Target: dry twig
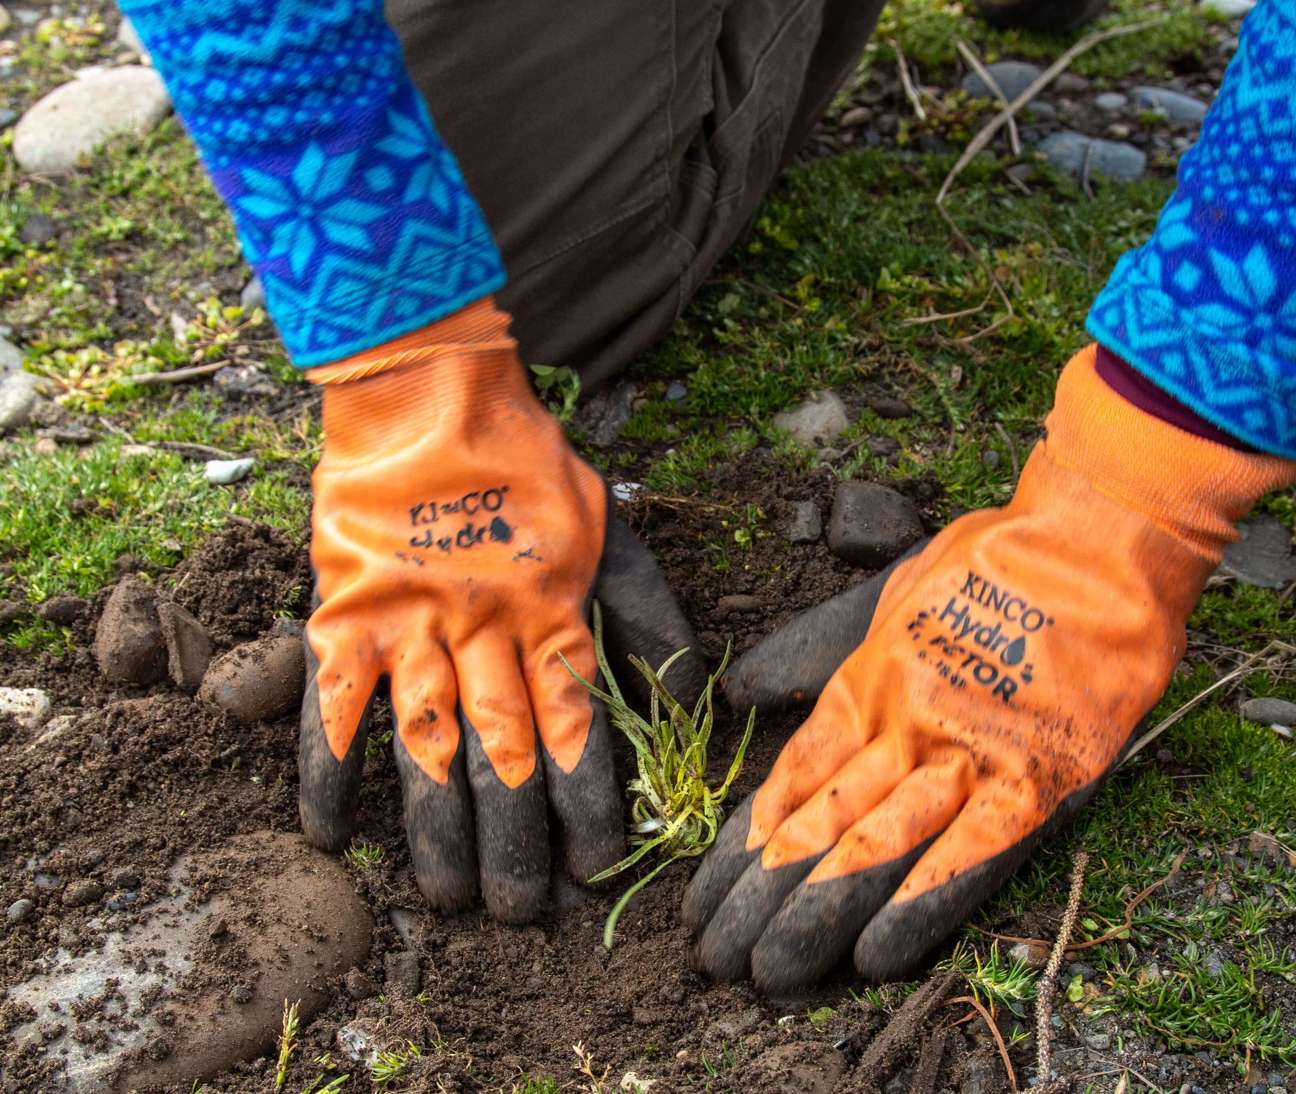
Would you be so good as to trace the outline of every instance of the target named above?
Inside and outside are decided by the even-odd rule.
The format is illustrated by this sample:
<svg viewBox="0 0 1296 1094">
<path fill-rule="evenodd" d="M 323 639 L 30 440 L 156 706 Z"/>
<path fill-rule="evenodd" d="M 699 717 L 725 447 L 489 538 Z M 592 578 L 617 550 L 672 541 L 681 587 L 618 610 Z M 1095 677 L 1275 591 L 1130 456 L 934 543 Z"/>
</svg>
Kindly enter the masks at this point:
<svg viewBox="0 0 1296 1094">
<path fill-rule="evenodd" d="M 979 1013 L 992 1036 L 1008 1077 L 1012 1092 L 1017 1092 L 1019 1089 L 1014 1069 L 1001 1033 L 992 1015 L 982 1002 L 972 995 L 954 997 L 947 1001 L 946 1005 L 961 1004 L 969 1004 Z"/>
<path fill-rule="evenodd" d="M 962 39 L 956 39 L 956 47 L 965 61 L 990 89 L 1001 104 L 1006 107 L 1011 104 L 996 80 L 968 43 Z M 1006 122 L 1008 131 L 1011 151 L 1014 156 L 1020 156 L 1022 151 L 1021 143 L 1015 120 L 1011 115 Z"/>
<path fill-rule="evenodd" d="M 124 379 L 131 383 L 144 385 L 153 384 L 167 384 L 182 383 L 201 378 L 214 373 L 231 364 L 226 360 L 178 369 L 127 376 Z"/>
<path fill-rule="evenodd" d="M 927 115 L 911 76 L 906 57 L 898 41 L 892 39 L 888 44 L 893 48 L 896 54 L 900 80 L 904 91 L 919 121 L 926 121 Z"/>
<path fill-rule="evenodd" d="M 994 118 L 973 137 L 945 179 L 935 200 L 938 207 L 942 205 L 957 177 L 967 166 L 991 141 L 1001 128 L 1071 65 L 1078 56 L 1105 41 L 1145 30 L 1161 23 L 1165 19 L 1156 19 L 1100 31 L 1086 36 L 1067 50 Z"/>
</svg>

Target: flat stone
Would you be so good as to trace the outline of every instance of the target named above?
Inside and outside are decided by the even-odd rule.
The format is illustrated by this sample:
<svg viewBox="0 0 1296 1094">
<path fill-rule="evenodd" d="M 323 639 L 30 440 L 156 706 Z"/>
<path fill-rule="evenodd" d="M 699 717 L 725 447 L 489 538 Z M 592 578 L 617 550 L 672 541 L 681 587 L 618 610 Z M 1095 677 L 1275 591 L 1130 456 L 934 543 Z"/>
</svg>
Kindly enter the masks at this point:
<svg viewBox="0 0 1296 1094">
<path fill-rule="evenodd" d="M 1202 0 L 1201 5 L 1202 10 L 1226 18 L 1242 18 L 1254 8 L 1256 0 Z"/>
<path fill-rule="evenodd" d="M 240 305 L 249 313 L 257 308 L 265 309 L 265 294 L 263 284 L 259 276 L 254 274 L 240 292 Z"/>
<path fill-rule="evenodd" d="M 36 212 L 28 216 L 19 232 L 19 240 L 25 244 L 34 245 L 43 245 L 56 237 L 58 232 L 55 222 L 47 214 Z"/>
<path fill-rule="evenodd" d="M 23 352 L 15 345 L 4 338 L 0 336 L 0 374 L 20 370 L 23 362 Z"/>
<path fill-rule="evenodd" d="M 62 626 L 71 626 L 84 617 L 90 606 L 84 598 L 69 594 L 60 594 L 49 598 L 37 608 L 37 614 L 46 621 Z"/>
<path fill-rule="evenodd" d="M 1296 559 L 1292 553 L 1292 539 L 1286 528 L 1275 517 L 1263 515 L 1238 524 L 1240 539 L 1224 548 L 1222 561 L 1217 572 L 1248 584 L 1265 588 L 1282 588 L 1296 579 Z"/>
<path fill-rule="evenodd" d="M 1055 79 L 1052 86 L 1059 94 L 1068 95 L 1073 95 L 1081 93 L 1089 89 L 1091 83 L 1087 78 L 1071 72 L 1064 72 Z"/>
<path fill-rule="evenodd" d="M 12 150 L 22 169 L 30 173 L 61 173 L 75 168 L 110 137 L 123 133 L 141 135 L 151 129 L 170 109 L 170 101 L 163 82 L 151 67 L 127 65 L 77 79 L 52 91 L 28 109 L 14 130 Z"/>
<path fill-rule="evenodd" d="M 35 1018 L 11 1030 L 11 1045 L 44 1057 L 53 1069 L 47 1089 L 82 1091 L 163 1087 L 188 1090 L 192 1085 L 271 1049 L 279 1032 L 283 999 L 300 1000 L 299 1019 L 304 1027 L 334 996 L 329 982 L 366 960 L 373 920 L 339 860 L 308 848 L 299 836 L 266 832 L 236 838 L 221 848 L 182 859 L 168 876 L 167 896 L 149 907 L 145 919 L 122 930 L 112 930 L 89 952 L 59 951 L 39 959 L 40 972 L 9 990 L 8 1001 L 35 1010 Z M 212 923 L 222 919 L 227 923 L 219 947 L 238 956 L 240 981 L 250 989 L 246 1004 L 235 1004 L 220 966 L 211 967 Z M 84 1006 L 75 1037 L 65 1036 L 46 1042 L 41 1033 L 52 1024 L 65 1025 L 69 1008 Z M 195 890 L 212 876 L 220 877 L 210 898 L 199 903 Z M 126 1012 L 133 1021 L 118 1024 Z"/>
<path fill-rule="evenodd" d="M 199 698 L 218 705 L 244 722 L 272 720 L 299 706 L 304 692 L 305 668 L 303 642 L 291 637 L 269 635 L 236 647 L 211 662 L 199 690 Z"/>
<path fill-rule="evenodd" d="M 1104 92 L 1094 97 L 1094 104 L 1099 110 L 1109 113 L 1114 113 L 1125 109 L 1129 102 L 1128 96 L 1118 92 Z"/>
<path fill-rule="evenodd" d="M 781 1044 L 762 1053 L 751 1065 L 751 1070 L 765 1082 L 772 1084 L 770 1088 L 802 1094 L 830 1094 L 845 1074 L 847 1062 L 841 1052 L 826 1044 L 809 1041 Z"/>
<path fill-rule="evenodd" d="M 1029 62 L 1006 60 L 986 66 L 988 71 L 1006 98 L 1011 101 L 1018 97 L 1032 83 L 1042 74 L 1040 67 Z M 994 93 L 978 73 L 972 72 L 963 78 L 961 86 L 966 93 L 974 97 L 993 98 Z"/>
<path fill-rule="evenodd" d="M 1117 181 L 1132 181 L 1142 176 L 1146 166 L 1146 153 L 1130 144 L 1092 138 L 1071 130 L 1063 130 L 1049 135 L 1039 145 L 1039 151 L 1057 168 L 1079 177 L 1087 170 L 1090 176 L 1103 175 Z"/>
<path fill-rule="evenodd" d="M 204 478 L 209 484 L 218 485 L 227 485 L 235 483 L 247 476 L 255 465 L 255 460 L 249 457 L 229 460 L 207 460 L 204 469 Z"/>
<path fill-rule="evenodd" d="M 214 647 L 211 639 L 199 621 L 181 606 L 172 602 L 159 602 L 158 607 L 158 618 L 167 653 L 168 674 L 179 689 L 192 694 L 197 691 L 213 657 Z"/>
<path fill-rule="evenodd" d="M 1266 726 L 1275 724 L 1289 727 L 1296 726 L 1296 703 L 1279 698 L 1263 697 L 1246 700 L 1239 709 L 1243 718 L 1251 722 Z"/>
<path fill-rule="evenodd" d="M 1141 108 L 1164 112 L 1170 121 L 1180 124 L 1199 125 L 1206 115 L 1209 104 L 1195 97 L 1171 89 L 1148 86 L 1140 86 L 1133 90 L 1134 101 Z"/>
<path fill-rule="evenodd" d="M 743 594 L 732 594 L 721 597 L 717 602 L 715 612 L 721 618 L 738 614 L 749 614 L 760 610 L 762 602 L 759 597 Z"/>
<path fill-rule="evenodd" d="M 845 403 L 832 391 L 821 391 L 813 394 L 797 406 L 774 415 L 773 425 L 787 432 L 799 443 L 807 447 L 818 447 L 826 444 L 842 434 L 850 425 Z"/>
<path fill-rule="evenodd" d="M 104 608 L 96 629 L 94 652 L 101 671 L 110 680 L 145 685 L 159 681 L 166 676 L 166 652 L 158 616 L 156 597 L 153 588 L 137 577 L 128 575 L 117 583 Z"/>
<path fill-rule="evenodd" d="M 914 504 L 906 497 L 884 486 L 874 483 L 849 481 L 839 484 L 835 495 L 827 533 L 828 544 L 833 553 L 853 564 L 873 568 L 881 568 L 921 538 L 924 533 L 921 518 Z"/>
<path fill-rule="evenodd" d="M 1008 952 L 1011 959 L 1023 962 L 1028 968 L 1039 969 L 1044 968 L 1050 957 L 1050 947 L 1036 943 L 1015 943 Z"/>
<path fill-rule="evenodd" d="M 48 695 L 42 689 L 32 688 L 23 689 L 8 687 L 0 687 L 0 717 L 11 717 L 21 728 L 31 731 L 39 728 L 48 720 L 51 710 L 51 702 Z"/>
<path fill-rule="evenodd" d="M 913 412 L 912 407 L 901 397 L 885 391 L 874 390 L 864 393 L 864 404 L 882 419 L 896 420 L 912 417 Z"/>
<path fill-rule="evenodd" d="M 20 923 L 28 919 L 34 911 L 34 904 L 30 899 L 20 898 L 9 905 L 6 912 L 7 920 L 12 923 Z"/>
<path fill-rule="evenodd" d="M 0 375 L 0 435 L 22 427 L 28 423 L 39 399 L 41 386 L 39 378 L 33 374 L 21 371 L 8 371 Z"/>
<path fill-rule="evenodd" d="M 793 503 L 786 533 L 789 541 L 795 544 L 816 543 L 822 536 L 822 519 L 818 506 L 809 500 Z"/>
</svg>

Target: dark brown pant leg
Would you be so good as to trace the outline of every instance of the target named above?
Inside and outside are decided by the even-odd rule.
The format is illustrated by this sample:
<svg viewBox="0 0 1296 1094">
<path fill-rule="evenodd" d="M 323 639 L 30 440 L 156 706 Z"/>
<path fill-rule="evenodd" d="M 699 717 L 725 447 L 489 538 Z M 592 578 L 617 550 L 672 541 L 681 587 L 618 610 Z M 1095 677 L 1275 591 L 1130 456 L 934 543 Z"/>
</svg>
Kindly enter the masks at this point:
<svg viewBox="0 0 1296 1094">
<path fill-rule="evenodd" d="M 854 64 L 876 20 L 883 0 L 446 0 L 388 0 L 387 13 L 401 38 L 410 70 L 496 234 L 510 279 L 500 298 L 511 311 L 525 361 L 577 366 L 587 387 L 607 378 L 667 331 L 714 263 L 745 227 L 758 203 Z"/>
</svg>

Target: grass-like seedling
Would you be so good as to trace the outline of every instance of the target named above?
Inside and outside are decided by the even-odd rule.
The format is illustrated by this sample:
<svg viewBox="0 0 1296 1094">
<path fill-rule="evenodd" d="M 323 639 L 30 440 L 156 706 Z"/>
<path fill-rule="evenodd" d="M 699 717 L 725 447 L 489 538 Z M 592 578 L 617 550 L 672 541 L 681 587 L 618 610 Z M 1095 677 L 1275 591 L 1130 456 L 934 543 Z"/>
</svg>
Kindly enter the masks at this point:
<svg viewBox="0 0 1296 1094">
<path fill-rule="evenodd" d="M 278 1055 L 275 1082 L 275 1090 L 280 1092 L 285 1084 L 291 1055 L 295 1047 L 299 1025 L 298 1016 L 299 1001 L 290 1004 L 284 999 L 281 1031 L 278 1041 Z"/>
<path fill-rule="evenodd" d="M 631 854 L 588 880 L 597 884 L 637 864 L 655 852 L 661 858 L 657 865 L 627 889 L 610 910 L 603 933 L 604 946 L 611 950 L 616 923 L 629 900 L 674 861 L 703 854 L 715 841 L 723 815 L 722 806 L 742 764 L 755 725 L 755 708 L 750 712 L 742 738 L 722 782 L 716 787 L 706 781 L 707 753 L 713 726 L 713 694 L 716 681 L 723 675 L 732 653 L 729 646 L 716 672 L 710 676 L 691 714 L 678 702 L 662 681 L 670 668 L 688 649 L 678 650 L 656 670 L 634 654 L 628 659 L 651 688 L 650 717 L 646 720 L 629 705 L 614 676 L 605 651 L 599 605 L 593 604 L 593 628 L 598 665 L 608 690 L 583 679 L 560 654 L 567 671 L 606 706 L 612 724 L 622 732 L 634 747 L 638 774 L 627 786 L 632 797 Z"/>
<path fill-rule="evenodd" d="M 370 1075 L 373 1086 L 378 1089 L 384 1089 L 407 1074 L 414 1061 L 422 1056 L 422 1052 L 414 1042 L 407 1040 L 406 1049 L 379 1051 L 370 1065 Z"/>
<path fill-rule="evenodd" d="M 382 862 L 384 855 L 383 848 L 379 845 L 367 843 L 361 843 L 360 845 L 347 848 L 344 852 L 345 859 L 358 869 L 367 869 Z"/>
</svg>

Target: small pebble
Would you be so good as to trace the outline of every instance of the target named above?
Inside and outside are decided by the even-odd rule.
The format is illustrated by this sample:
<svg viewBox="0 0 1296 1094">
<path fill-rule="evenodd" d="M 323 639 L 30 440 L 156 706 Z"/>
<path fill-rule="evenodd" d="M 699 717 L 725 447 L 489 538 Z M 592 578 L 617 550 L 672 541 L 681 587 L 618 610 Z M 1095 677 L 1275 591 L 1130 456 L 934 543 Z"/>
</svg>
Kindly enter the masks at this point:
<svg viewBox="0 0 1296 1094">
<path fill-rule="evenodd" d="M 241 290 L 240 297 L 240 305 L 249 313 L 258 308 L 264 309 L 266 303 L 263 285 L 259 276 L 254 275 Z"/>
<path fill-rule="evenodd" d="M 0 716 L 11 716 L 17 725 L 26 730 L 35 730 L 45 723 L 49 717 L 51 709 L 51 701 L 44 691 L 34 688 L 23 689 L 0 687 Z"/>
<path fill-rule="evenodd" d="M 828 545 L 834 554 L 852 564 L 876 568 L 881 568 L 922 537 L 924 531 L 920 514 L 909 499 L 893 490 L 875 483 L 848 481 L 837 486 L 828 527 Z"/>
<path fill-rule="evenodd" d="M 762 607 L 762 601 L 756 596 L 741 594 L 733 594 L 721 597 L 717 602 L 715 611 L 718 617 L 724 618 L 730 615 L 754 613 Z"/>
<path fill-rule="evenodd" d="M 987 70 L 1004 97 L 1010 101 L 1016 98 L 1041 75 L 1041 69 L 1032 63 L 1012 60 L 1005 60 L 988 65 Z M 961 87 L 969 95 L 975 97 L 991 97 L 995 94 L 979 74 L 972 72 L 963 78 Z"/>
<path fill-rule="evenodd" d="M 801 501 L 793 503 L 787 529 L 787 536 L 790 542 L 797 544 L 816 543 L 822 535 L 822 518 L 818 507 L 813 501 Z"/>
<path fill-rule="evenodd" d="M 687 389 L 685 385 L 677 381 L 673 381 L 668 384 L 665 394 L 665 398 L 668 402 L 677 403 L 684 401 L 687 396 Z"/>
<path fill-rule="evenodd" d="M 1270 697 L 1248 699 L 1241 705 L 1241 716 L 1248 721 L 1265 726 L 1276 724 L 1289 727 L 1296 726 L 1296 702 Z"/>
<path fill-rule="evenodd" d="M 241 983 L 233 986 L 230 991 L 230 998 L 237 1004 L 244 1005 L 250 1002 L 253 997 L 253 990 L 251 986 L 245 983 Z"/>
<path fill-rule="evenodd" d="M 19 233 L 19 238 L 22 243 L 35 246 L 43 245 L 56 237 L 58 231 L 54 222 L 47 214 L 36 212 L 28 216 Z"/>
<path fill-rule="evenodd" d="M 833 391 L 822 391 L 814 394 L 795 407 L 775 415 L 773 425 L 787 432 L 798 442 L 808 447 L 813 447 L 827 444 L 843 433 L 849 427 L 849 419 L 845 405 Z"/>
<path fill-rule="evenodd" d="M 204 477 L 208 483 L 215 485 L 228 485 L 240 481 L 251 471 L 256 461 L 252 457 L 229 460 L 210 460 L 206 462 L 204 469 Z"/>
<path fill-rule="evenodd" d="M 1144 86 L 1133 89 L 1133 101 L 1141 108 L 1164 112 L 1171 122 L 1187 125 L 1199 125 L 1207 114 L 1208 104 L 1194 97 L 1165 88 Z"/>
<path fill-rule="evenodd" d="M 12 923 L 20 923 L 29 918 L 34 910 L 34 904 L 30 899 L 20 898 L 7 907 L 7 919 Z"/>
<path fill-rule="evenodd" d="M 1128 105 L 1129 100 L 1126 95 L 1116 92 L 1106 92 L 1096 96 L 1093 103 L 1099 110 L 1109 113 L 1121 111 Z"/>
</svg>

